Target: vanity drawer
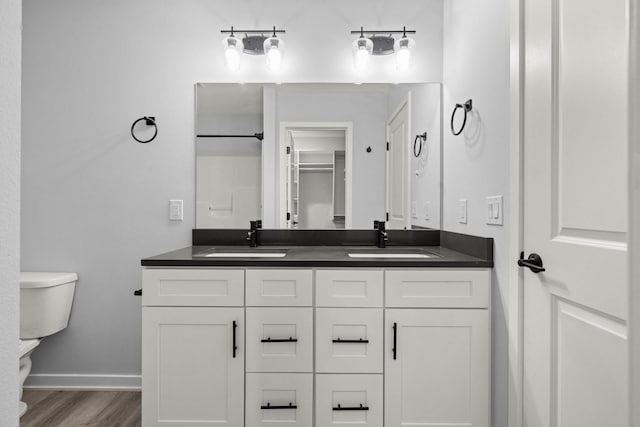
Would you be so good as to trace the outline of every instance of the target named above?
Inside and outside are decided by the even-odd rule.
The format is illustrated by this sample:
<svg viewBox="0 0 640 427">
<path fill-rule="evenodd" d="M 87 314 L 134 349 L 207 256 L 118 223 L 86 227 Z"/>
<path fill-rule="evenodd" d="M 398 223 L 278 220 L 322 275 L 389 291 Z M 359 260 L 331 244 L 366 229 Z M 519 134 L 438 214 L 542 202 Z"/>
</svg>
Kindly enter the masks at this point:
<svg viewBox="0 0 640 427">
<path fill-rule="evenodd" d="M 383 373 L 383 310 L 378 308 L 317 308 L 316 313 L 316 372 L 323 373 Z"/>
<path fill-rule="evenodd" d="M 312 372 L 313 346 L 313 315 L 312 308 L 246 308 L 246 372 Z"/>
<path fill-rule="evenodd" d="M 369 427 L 383 427 L 383 375 L 378 375 L 317 374 L 316 379 L 316 426 L 322 427 L 337 426 L 351 426 L 355 425 Z"/>
<path fill-rule="evenodd" d="M 308 427 L 312 425 L 313 409 L 313 374 L 249 373 L 246 377 L 246 396 L 245 400 L 246 420 L 246 426 L 293 427 Z"/>
<path fill-rule="evenodd" d="M 382 307 L 383 299 L 383 270 L 316 270 L 316 306 L 323 307 Z"/>
<path fill-rule="evenodd" d="M 142 306 L 244 306 L 244 270 L 224 269 L 197 269 L 193 268 L 177 269 L 159 269 L 145 268 L 142 272 L 142 286 L 143 290 L 142 301 Z"/>
<path fill-rule="evenodd" d="M 490 300 L 490 269 L 458 269 L 454 270 L 432 269 L 424 270 L 389 270 L 385 272 L 386 290 L 386 307 L 418 307 L 441 308 L 488 308 Z"/>
<path fill-rule="evenodd" d="M 312 306 L 312 270 L 290 270 L 246 270 L 246 300 L 247 306 Z"/>
</svg>

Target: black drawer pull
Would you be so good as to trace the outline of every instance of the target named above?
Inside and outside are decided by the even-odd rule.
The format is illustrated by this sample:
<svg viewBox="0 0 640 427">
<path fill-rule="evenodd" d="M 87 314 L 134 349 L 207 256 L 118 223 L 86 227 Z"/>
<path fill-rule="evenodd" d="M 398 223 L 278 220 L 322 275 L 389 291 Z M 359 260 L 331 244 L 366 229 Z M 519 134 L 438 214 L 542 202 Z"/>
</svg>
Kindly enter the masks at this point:
<svg viewBox="0 0 640 427">
<path fill-rule="evenodd" d="M 238 346 L 237 348 L 236 339 L 236 330 L 238 326 L 236 321 L 234 320 L 232 325 L 233 331 L 232 336 L 233 334 L 233 344 L 232 342 L 233 350 L 233 358 L 236 358 L 236 353 Z"/>
<path fill-rule="evenodd" d="M 345 340 L 345 339 L 338 338 L 331 341 L 334 343 L 369 343 L 369 340 L 360 338 L 361 339 L 349 339 Z"/>
<path fill-rule="evenodd" d="M 270 337 L 266 338 L 268 339 L 261 339 L 262 344 L 263 343 L 270 342 L 298 342 L 298 339 L 296 338 L 288 337 L 290 338 L 278 339 L 273 339 Z"/>
<path fill-rule="evenodd" d="M 279 409 L 297 409 L 297 405 L 293 405 L 291 402 L 287 405 L 275 405 L 273 406 L 269 403 L 266 404 L 261 406 L 260 409 L 264 410 Z"/>
<path fill-rule="evenodd" d="M 397 352 L 397 324 L 395 321 L 393 324 L 393 346 L 392 350 L 393 354 L 393 360 L 396 360 Z"/>
<path fill-rule="evenodd" d="M 362 405 L 361 403 L 359 407 L 342 407 L 339 403 L 337 407 L 332 407 L 333 411 L 368 411 L 370 407 Z"/>
</svg>

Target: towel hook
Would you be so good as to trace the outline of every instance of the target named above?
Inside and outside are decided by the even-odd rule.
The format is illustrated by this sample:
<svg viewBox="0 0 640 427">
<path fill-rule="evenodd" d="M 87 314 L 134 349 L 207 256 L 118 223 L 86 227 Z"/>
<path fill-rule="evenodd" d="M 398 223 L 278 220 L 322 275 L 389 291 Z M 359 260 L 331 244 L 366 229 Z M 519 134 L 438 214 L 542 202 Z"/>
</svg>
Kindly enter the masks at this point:
<svg viewBox="0 0 640 427">
<path fill-rule="evenodd" d="M 454 136 L 457 136 L 461 134 L 465 127 L 467 119 L 467 115 L 472 109 L 472 100 L 470 99 L 463 104 L 456 104 L 451 117 L 451 130 Z M 456 113 L 458 109 L 462 109 L 464 113 L 463 123 L 459 131 L 456 132 L 454 125 L 454 120 Z"/>
<path fill-rule="evenodd" d="M 155 117 L 151 116 L 145 116 L 134 121 L 131 127 L 131 135 L 137 142 L 142 143 L 147 143 L 152 141 L 156 138 L 158 131 L 157 125 L 155 119 Z M 144 120 L 147 126 L 154 126 L 155 130 L 153 135 L 150 139 L 146 140 L 141 140 L 136 137 L 134 133 L 134 128 L 139 122 Z"/>
</svg>

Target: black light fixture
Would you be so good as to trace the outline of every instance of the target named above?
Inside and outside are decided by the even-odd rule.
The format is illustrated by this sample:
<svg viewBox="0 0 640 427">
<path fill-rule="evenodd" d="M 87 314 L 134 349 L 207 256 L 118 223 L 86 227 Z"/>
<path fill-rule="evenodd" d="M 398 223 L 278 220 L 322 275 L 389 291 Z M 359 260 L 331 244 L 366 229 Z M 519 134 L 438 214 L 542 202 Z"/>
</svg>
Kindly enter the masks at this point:
<svg viewBox="0 0 640 427">
<path fill-rule="evenodd" d="M 406 34 L 415 34 L 416 30 L 406 30 L 406 26 L 401 30 L 365 30 L 362 26 L 360 30 L 352 30 L 350 34 L 358 34 L 361 36 L 352 43 L 352 51 L 355 67 L 358 72 L 362 72 L 366 71 L 371 55 L 387 55 L 395 53 L 396 64 L 398 71 L 403 71 L 409 68 L 411 61 L 413 51 L 415 47 L 415 40 Z M 402 34 L 402 37 L 396 40 L 392 34 Z"/>
<path fill-rule="evenodd" d="M 222 30 L 221 34 L 228 34 L 228 36 L 224 37 L 222 42 L 225 53 L 225 62 L 228 69 L 235 70 L 239 70 L 241 62 L 241 54 L 244 53 L 254 55 L 266 55 L 266 64 L 268 69 L 272 71 L 280 71 L 282 64 L 285 44 L 283 40 L 278 38 L 276 34 L 285 33 L 285 30 L 279 30 L 274 26 L 272 30 L 235 30 L 232 25 L 231 30 Z M 245 34 L 242 39 L 238 38 L 235 33 Z M 270 33 L 271 36 L 265 35 Z"/>
</svg>

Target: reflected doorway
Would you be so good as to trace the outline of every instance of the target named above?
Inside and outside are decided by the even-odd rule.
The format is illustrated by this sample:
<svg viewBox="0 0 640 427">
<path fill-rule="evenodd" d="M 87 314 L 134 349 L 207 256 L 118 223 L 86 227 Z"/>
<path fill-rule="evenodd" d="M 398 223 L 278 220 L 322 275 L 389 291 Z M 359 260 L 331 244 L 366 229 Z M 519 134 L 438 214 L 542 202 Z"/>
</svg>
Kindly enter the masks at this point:
<svg viewBox="0 0 640 427">
<path fill-rule="evenodd" d="M 282 210 L 281 227 L 293 229 L 342 229 L 351 227 L 351 163 L 352 123 L 281 123 L 280 139 L 283 156 L 281 160 L 281 206 Z"/>
</svg>

